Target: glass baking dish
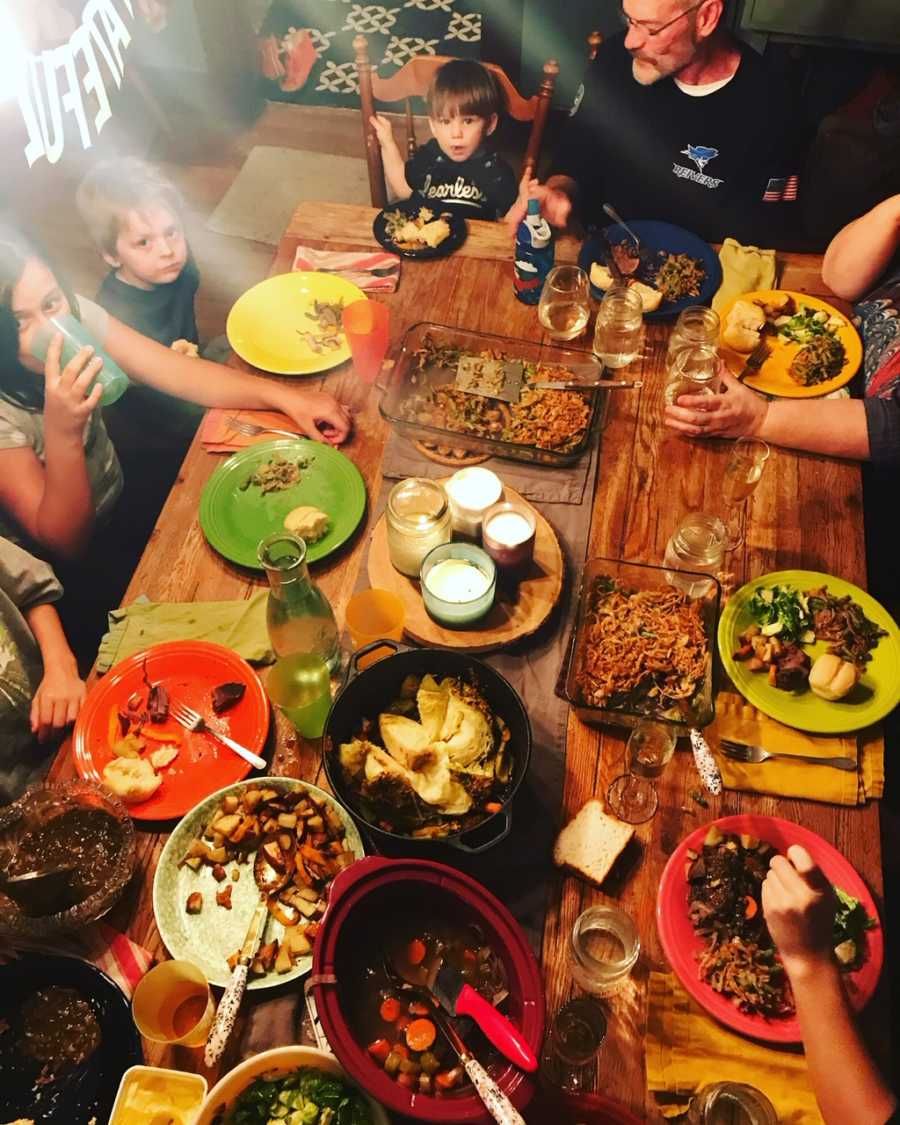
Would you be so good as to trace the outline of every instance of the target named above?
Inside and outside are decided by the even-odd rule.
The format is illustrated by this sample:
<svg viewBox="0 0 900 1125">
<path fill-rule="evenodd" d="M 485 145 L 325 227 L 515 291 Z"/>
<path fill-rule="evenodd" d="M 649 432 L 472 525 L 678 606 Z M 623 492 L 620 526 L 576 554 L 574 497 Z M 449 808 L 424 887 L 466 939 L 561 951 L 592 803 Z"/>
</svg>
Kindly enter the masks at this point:
<svg viewBox="0 0 900 1125">
<path fill-rule="evenodd" d="M 603 369 L 590 353 L 564 347 L 516 339 L 428 322 L 420 322 L 408 328 L 394 357 L 394 365 L 384 386 L 380 407 L 382 415 L 400 432 L 412 440 L 432 443 L 450 449 L 463 449 L 514 460 L 551 466 L 567 466 L 575 463 L 591 449 L 605 416 L 609 391 L 572 391 L 568 393 L 584 396 L 590 410 L 584 436 L 576 446 L 565 450 L 543 448 L 493 437 L 461 432 L 416 420 L 410 413 L 409 400 L 430 388 L 440 387 L 453 382 L 456 373 L 450 368 L 424 373 L 418 368 L 417 356 L 429 337 L 434 344 L 476 354 L 489 350 L 502 354 L 505 358 L 561 366 L 593 364 L 600 378 Z"/>
<path fill-rule="evenodd" d="M 585 564 L 571 639 L 557 689 L 574 707 L 579 718 L 588 723 L 604 723 L 632 728 L 645 719 L 670 724 L 685 732 L 691 728 L 708 726 L 714 718 L 716 689 L 715 674 L 716 631 L 722 589 L 716 578 L 697 572 L 627 561 L 593 558 Z M 601 706 L 593 705 L 586 697 L 580 680 L 586 657 L 587 632 L 595 605 L 603 598 L 597 584 L 608 578 L 629 591 L 670 591 L 681 583 L 682 589 L 699 580 L 710 582 L 710 590 L 701 598 L 689 600 L 698 602 L 706 641 L 705 670 L 699 686 L 690 697 L 669 705 L 655 704 L 652 699 L 611 698 Z M 622 643 L 627 652 L 633 646 L 631 639 L 625 634 Z M 667 581 L 667 574 L 673 576 L 674 584 Z"/>
</svg>

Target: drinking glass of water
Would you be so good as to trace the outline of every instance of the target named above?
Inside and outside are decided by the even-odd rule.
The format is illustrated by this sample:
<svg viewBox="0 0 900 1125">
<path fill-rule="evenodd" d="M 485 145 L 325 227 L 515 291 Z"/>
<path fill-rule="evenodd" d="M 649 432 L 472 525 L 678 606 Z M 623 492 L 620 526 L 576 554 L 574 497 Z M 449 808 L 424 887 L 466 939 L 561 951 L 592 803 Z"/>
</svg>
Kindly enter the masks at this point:
<svg viewBox="0 0 900 1125">
<path fill-rule="evenodd" d="M 539 321 L 551 337 L 567 341 L 572 340 L 582 332 L 587 325 L 591 310 L 588 274 L 578 266 L 562 265 L 553 268 L 547 276 L 541 295 L 538 307 Z"/>
<path fill-rule="evenodd" d="M 756 438 L 740 437 L 734 443 L 726 466 L 722 489 L 723 501 L 726 509 L 725 522 L 727 533 L 725 550 L 734 550 L 742 544 L 744 539 L 743 526 L 748 500 L 758 485 L 770 454 L 770 448 L 766 442 Z"/>
<path fill-rule="evenodd" d="M 688 1111 L 688 1125 L 777 1125 L 778 1119 L 776 1112 L 769 1099 L 761 1091 L 747 1084 L 727 1081 L 722 1081 L 703 1087 L 691 1100 Z"/>
<path fill-rule="evenodd" d="M 626 984 L 637 961 L 640 950 L 640 939 L 636 925 L 627 913 L 615 906 L 601 905 L 589 908 L 578 917 L 571 933 L 569 951 L 569 967 L 574 981 L 581 988 L 595 996 L 610 996 L 621 990 Z"/>
<path fill-rule="evenodd" d="M 667 359 L 665 399 L 668 404 L 673 404 L 682 395 L 715 395 L 720 388 L 718 347 L 714 344 L 706 343 L 696 343 L 681 348 L 670 354 Z"/>
<path fill-rule="evenodd" d="M 727 533 L 724 523 L 717 517 L 701 513 L 691 513 L 679 523 L 668 542 L 664 558 L 665 576 L 668 583 L 692 598 L 703 598 L 715 588 L 714 576 L 721 568 Z"/>
<path fill-rule="evenodd" d="M 620 819 L 632 824 L 642 823 L 654 816 L 658 807 L 658 796 L 652 781 L 660 777 L 674 753 L 676 742 L 675 731 L 669 726 L 650 722 L 638 724 L 631 733 L 626 748 L 627 772 L 612 781 L 607 794 L 607 807 Z"/>
<path fill-rule="evenodd" d="M 635 289 L 617 284 L 607 291 L 601 303 L 595 325 L 593 351 L 607 368 L 620 369 L 632 362 L 641 352 L 642 341 L 643 307 L 641 297 Z"/>
<path fill-rule="evenodd" d="M 544 1076 L 553 1084 L 568 1092 L 575 1093 L 590 1087 L 590 1075 L 586 1069 L 595 1063 L 607 1034 L 607 1015 L 600 1003 L 589 997 L 581 997 L 569 1001 L 557 1012 L 551 1023 L 542 1060 Z"/>
</svg>

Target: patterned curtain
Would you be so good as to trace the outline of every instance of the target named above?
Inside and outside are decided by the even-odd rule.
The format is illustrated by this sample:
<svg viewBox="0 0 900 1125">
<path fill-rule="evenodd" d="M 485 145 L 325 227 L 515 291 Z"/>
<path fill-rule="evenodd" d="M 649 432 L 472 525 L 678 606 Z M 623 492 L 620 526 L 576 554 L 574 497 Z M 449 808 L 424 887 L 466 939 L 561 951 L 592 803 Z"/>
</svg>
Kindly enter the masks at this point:
<svg viewBox="0 0 900 1125">
<path fill-rule="evenodd" d="M 482 0 L 399 0 L 393 5 L 359 3 L 354 0 L 274 0 L 260 28 L 258 42 L 261 74 L 267 79 L 267 97 L 305 104 L 350 107 L 359 106 L 358 85 L 353 60 L 352 40 L 360 32 L 368 37 L 370 56 L 380 75 L 387 77 L 418 53 L 479 58 L 482 34 Z"/>
</svg>

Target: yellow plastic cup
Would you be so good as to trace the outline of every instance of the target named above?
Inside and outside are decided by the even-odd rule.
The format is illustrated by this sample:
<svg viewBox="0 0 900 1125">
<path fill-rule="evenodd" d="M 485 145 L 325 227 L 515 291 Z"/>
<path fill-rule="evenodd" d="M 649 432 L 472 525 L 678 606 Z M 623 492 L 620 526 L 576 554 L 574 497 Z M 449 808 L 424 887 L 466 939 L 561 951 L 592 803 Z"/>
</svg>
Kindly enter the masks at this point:
<svg viewBox="0 0 900 1125">
<path fill-rule="evenodd" d="M 381 639 L 402 640 L 405 620 L 405 610 L 402 600 L 391 591 L 376 588 L 365 590 L 352 596 L 347 606 L 345 621 L 355 650 Z M 373 651 L 360 661 L 360 667 L 364 668 L 391 654 L 387 647 Z"/>
<path fill-rule="evenodd" d="M 144 976 L 135 989 L 132 1002 L 132 1013 L 134 1022 L 142 1036 L 154 1042 L 195 1047 L 205 1044 L 215 1013 L 215 1003 L 207 979 L 201 970 L 188 961 L 170 960 L 157 965 Z"/>
</svg>

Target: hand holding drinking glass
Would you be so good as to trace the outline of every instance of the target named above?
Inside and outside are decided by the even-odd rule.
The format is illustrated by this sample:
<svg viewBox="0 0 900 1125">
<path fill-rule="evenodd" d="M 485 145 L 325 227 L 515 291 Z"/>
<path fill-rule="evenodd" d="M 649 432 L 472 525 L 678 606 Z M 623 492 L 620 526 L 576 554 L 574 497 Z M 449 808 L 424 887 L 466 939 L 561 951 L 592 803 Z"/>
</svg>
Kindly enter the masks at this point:
<svg viewBox="0 0 900 1125">
<path fill-rule="evenodd" d="M 655 788 L 650 779 L 660 777 L 674 753 L 677 737 L 671 727 L 656 723 L 646 722 L 640 724 L 631 731 L 626 748 L 626 760 L 629 772 L 615 779 L 610 786 L 607 795 L 607 807 L 619 819 L 632 824 L 641 823 L 651 818 L 658 808 L 658 797 Z"/>
</svg>

